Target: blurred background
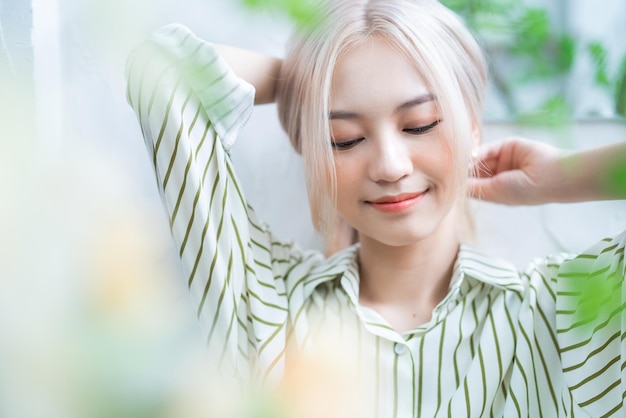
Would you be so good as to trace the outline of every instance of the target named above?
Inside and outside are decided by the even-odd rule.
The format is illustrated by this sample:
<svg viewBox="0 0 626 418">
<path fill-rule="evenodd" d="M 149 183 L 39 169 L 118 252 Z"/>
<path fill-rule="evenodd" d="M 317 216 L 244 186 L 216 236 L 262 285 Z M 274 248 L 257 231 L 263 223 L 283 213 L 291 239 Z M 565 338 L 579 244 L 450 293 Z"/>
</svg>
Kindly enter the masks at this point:
<svg viewBox="0 0 626 418">
<path fill-rule="evenodd" d="M 182 22 L 203 38 L 281 56 L 291 28 L 307 16 L 301 0 L 0 0 L 0 297 L 0 417 L 173 417 L 216 416 L 212 385 L 200 333 L 189 305 L 149 161 L 136 119 L 125 98 L 124 63 L 129 50 L 158 27 L 169 22 Z M 626 4 L 621 0 L 564 0 L 534 1 L 488 0 L 449 0 L 443 2 L 459 12 L 480 38 L 492 62 L 485 142 L 511 135 L 522 135 L 570 148 L 584 148 L 626 139 L 625 111 L 626 90 Z M 476 203 L 477 246 L 523 267 L 534 258 L 556 251 L 579 251 L 606 235 L 614 234 L 626 228 L 625 202 L 596 202 L 581 204 L 515 208 Z M 276 120 L 274 105 L 258 107 L 232 154 L 247 197 L 280 238 L 295 239 L 302 247 L 319 247 L 320 241 L 310 225 L 300 158 L 294 154 Z"/>
</svg>

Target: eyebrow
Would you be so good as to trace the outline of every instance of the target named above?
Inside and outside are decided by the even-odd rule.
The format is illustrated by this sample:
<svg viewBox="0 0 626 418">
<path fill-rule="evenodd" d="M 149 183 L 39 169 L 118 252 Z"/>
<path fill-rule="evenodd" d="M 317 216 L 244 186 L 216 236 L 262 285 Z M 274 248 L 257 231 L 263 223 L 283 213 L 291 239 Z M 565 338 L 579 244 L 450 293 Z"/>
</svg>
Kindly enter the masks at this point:
<svg viewBox="0 0 626 418">
<path fill-rule="evenodd" d="M 408 101 L 403 103 L 396 108 L 395 112 L 406 110 L 413 107 L 429 102 L 434 101 L 435 99 L 434 94 L 428 93 L 416 97 Z M 329 119 L 357 119 L 361 117 L 358 113 L 346 111 L 331 111 L 329 114 Z"/>
</svg>

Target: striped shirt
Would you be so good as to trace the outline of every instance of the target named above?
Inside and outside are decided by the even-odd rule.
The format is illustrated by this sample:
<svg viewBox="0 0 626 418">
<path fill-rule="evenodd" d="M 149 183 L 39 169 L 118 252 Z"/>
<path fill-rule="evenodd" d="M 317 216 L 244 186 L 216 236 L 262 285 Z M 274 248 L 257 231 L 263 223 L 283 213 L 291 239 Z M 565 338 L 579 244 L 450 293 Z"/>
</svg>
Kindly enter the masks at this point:
<svg viewBox="0 0 626 418">
<path fill-rule="evenodd" d="M 302 251 L 293 243 L 279 242 L 259 219 L 242 194 L 228 152 L 253 109 L 254 88 L 234 75 L 210 43 L 200 40 L 181 25 L 164 26 L 131 54 L 127 65 L 128 99 L 138 117 L 156 176 L 198 319 L 204 327 L 211 355 L 238 379 L 278 382 L 299 366 L 297 359 L 310 358 L 325 384 L 342 394 L 340 387 L 358 387 L 360 416 L 401 417 L 467 416 L 472 417 L 546 417 L 569 416 L 584 417 L 625 416 L 626 314 L 623 309 L 626 233 L 602 241 L 578 256 L 555 255 L 532 263 L 525 272 L 519 272 L 509 263 L 484 255 L 464 244 L 460 247 L 447 296 L 436 307 L 429 322 L 403 334 L 397 333 L 379 313 L 359 304 L 358 244 L 326 259 L 317 251 Z M 348 372 L 354 372 L 354 384 L 339 385 Z M 332 369 L 343 371 L 332 378 Z"/>
</svg>

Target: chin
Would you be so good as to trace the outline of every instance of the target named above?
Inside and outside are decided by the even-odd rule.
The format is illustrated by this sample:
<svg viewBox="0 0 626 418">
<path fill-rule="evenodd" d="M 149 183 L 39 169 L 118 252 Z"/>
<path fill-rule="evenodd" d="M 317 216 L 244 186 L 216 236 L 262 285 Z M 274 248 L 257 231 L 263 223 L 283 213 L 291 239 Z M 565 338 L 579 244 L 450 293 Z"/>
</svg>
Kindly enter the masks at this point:
<svg viewBox="0 0 626 418">
<path fill-rule="evenodd" d="M 399 228 L 399 231 L 387 230 L 383 233 L 367 235 L 369 234 L 362 234 L 361 236 L 365 235 L 369 239 L 384 245 L 394 247 L 401 247 L 413 245 L 424 241 L 431 237 L 433 237 L 435 228 L 425 228 L 421 230 L 414 229 L 409 231 L 407 228 Z"/>
</svg>

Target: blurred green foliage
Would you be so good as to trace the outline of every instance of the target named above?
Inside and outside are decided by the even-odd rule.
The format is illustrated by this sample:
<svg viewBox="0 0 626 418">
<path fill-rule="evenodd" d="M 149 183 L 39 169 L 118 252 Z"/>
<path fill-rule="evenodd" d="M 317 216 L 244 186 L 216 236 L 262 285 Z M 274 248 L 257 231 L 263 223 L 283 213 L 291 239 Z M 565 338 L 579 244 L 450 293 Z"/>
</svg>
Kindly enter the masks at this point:
<svg viewBox="0 0 626 418">
<path fill-rule="evenodd" d="M 623 278 L 619 278 L 619 273 L 605 274 L 596 276 L 590 275 L 582 279 L 578 286 L 578 300 L 576 309 L 573 314 L 574 324 L 588 331 L 592 331 L 600 323 L 609 319 L 625 309 L 621 299 L 621 290 Z"/>
<path fill-rule="evenodd" d="M 616 82 L 616 113 L 622 116 L 626 116 L 626 57 L 623 57 L 618 74 Z"/>
<path fill-rule="evenodd" d="M 252 10 L 262 10 L 267 8 L 280 11 L 293 21 L 297 27 L 306 28 L 314 27 L 319 20 L 319 15 L 315 0 L 240 0 L 245 7 Z"/>
<path fill-rule="evenodd" d="M 465 18 L 468 25 L 482 42 L 491 60 L 491 76 L 497 90 L 511 115 L 515 115 L 522 122 L 534 124 L 552 125 L 570 120 L 572 116 L 572 107 L 566 92 L 568 74 L 579 54 L 588 54 L 593 66 L 593 81 L 596 86 L 608 91 L 614 101 L 614 111 L 616 115 L 626 116 L 626 56 L 622 58 L 622 64 L 617 71 L 610 72 L 609 59 L 620 59 L 611 56 L 605 45 L 598 41 L 584 43 L 568 32 L 560 29 L 552 20 L 550 12 L 545 8 L 527 6 L 517 0 L 442 0 L 442 2 Z M 516 93 L 534 83 L 544 85 L 549 95 L 533 109 L 523 108 Z"/>
</svg>

